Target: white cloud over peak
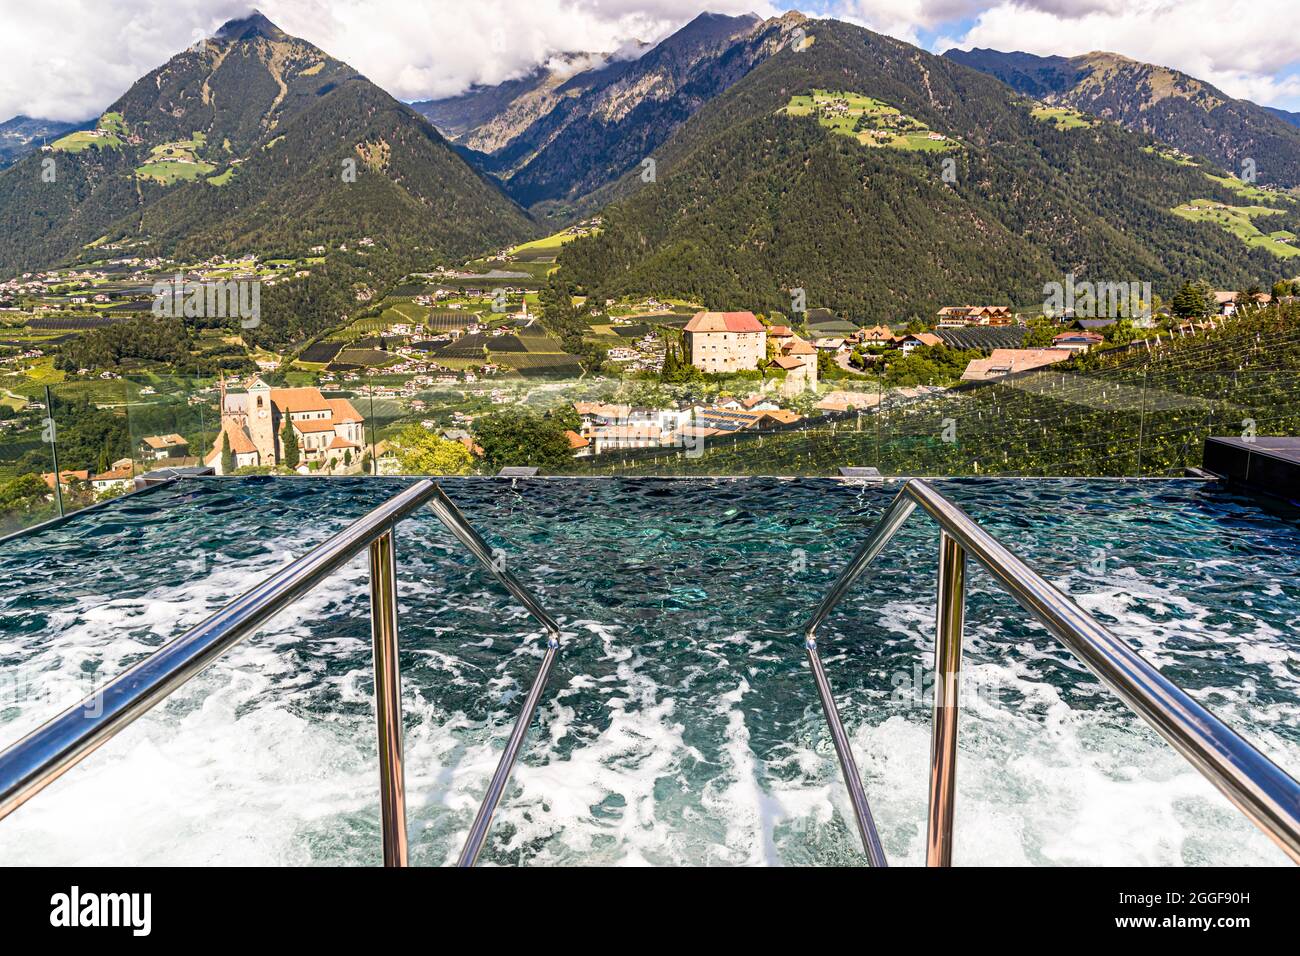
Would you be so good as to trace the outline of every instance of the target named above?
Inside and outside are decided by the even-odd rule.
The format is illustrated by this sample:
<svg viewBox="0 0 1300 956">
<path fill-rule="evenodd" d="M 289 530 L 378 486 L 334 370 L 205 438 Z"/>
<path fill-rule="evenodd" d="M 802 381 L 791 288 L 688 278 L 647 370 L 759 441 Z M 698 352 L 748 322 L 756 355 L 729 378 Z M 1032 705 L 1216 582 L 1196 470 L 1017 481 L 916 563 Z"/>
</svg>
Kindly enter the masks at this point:
<svg viewBox="0 0 1300 956">
<path fill-rule="evenodd" d="M 97 115 L 139 78 L 203 35 L 210 35 L 224 22 L 258 9 L 281 28 L 355 67 L 396 97 L 407 100 L 452 95 L 475 83 L 493 84 L 522 74 L 556 54 L 570 52 L 628 55 L 633 40 L 658 41 L 706 9 L 716 13 L 772 15 L 777 10 L 766 0 L 479 0 L 83 0 L 0 0 L 0 121 L 18 113 L 55 119 L 78 120 Z"/>
<path fill-rule="evenodd" d="M 228 19 L 245 15 L 256 5 L 272 22 L 356 67 L 395 96 L 407 100 L 452 95 L 476 83 L 491 84 L 516 77 L 562 53 L 630 54 L 634 40 L 657 41 L 702 12 L 778 14 L 788 3 L 775 0 L 254 0 L 0 0 L 0 121 L 17 113 L 73 121 L 97 115 L 140 77 Z M 1178 69 L 1221 87 L 1225 92 L 1271 105 L 1300 106 L 1300 0 L 810 0 L 801 6 L 809 15 L 838 17 L 934 50 L 978 46 L 1070 55 L 1103 49 Z"/>
<path fill-rule="evenodd" d="M 1099 0 L 1083 9 L 1062 0 L 1009 0 L 983 10 L 962 37 L 951 45 L 1069 56 L 1102 50 L 1177 69 L 1214 85 L 1230 95 L 1272 105 L 1300 97 L 1300 81 L 1286 75 L 1300 64 L 1300 4 L 1295 0 L 1128 0 L 1122 3 Z"/>
</svg>

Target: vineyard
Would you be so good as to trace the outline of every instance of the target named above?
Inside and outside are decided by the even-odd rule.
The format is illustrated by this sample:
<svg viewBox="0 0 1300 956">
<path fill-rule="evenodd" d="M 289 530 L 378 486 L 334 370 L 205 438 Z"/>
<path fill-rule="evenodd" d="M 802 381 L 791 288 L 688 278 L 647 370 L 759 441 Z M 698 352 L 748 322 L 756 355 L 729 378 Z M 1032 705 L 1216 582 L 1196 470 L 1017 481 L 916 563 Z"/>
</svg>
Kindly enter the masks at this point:
<svg viewBox="0 0 1300 956">
<path fill-rule="evenodd" d="M 1128 476 L 1169 476 L 1200 464 L 1204 439 L 1211 435 L 1300 435 L 1300 308 L 1261 310 L 1218 327 L 1169 341 L 1148 352 L 1144 345 L 1111 355 L 1085 356 L 1065 365 L 953 390 L 908 403 L 887 400 L 881 410 L 777 433 L 747 432 L 710 438 L 694 458 L 679 450 L 585 459 L 575 464 L 588 473 L 741 475 L 746 474 L 834 475 L 842 466 L 875 466 L 884 474 Z"/>
</svg>

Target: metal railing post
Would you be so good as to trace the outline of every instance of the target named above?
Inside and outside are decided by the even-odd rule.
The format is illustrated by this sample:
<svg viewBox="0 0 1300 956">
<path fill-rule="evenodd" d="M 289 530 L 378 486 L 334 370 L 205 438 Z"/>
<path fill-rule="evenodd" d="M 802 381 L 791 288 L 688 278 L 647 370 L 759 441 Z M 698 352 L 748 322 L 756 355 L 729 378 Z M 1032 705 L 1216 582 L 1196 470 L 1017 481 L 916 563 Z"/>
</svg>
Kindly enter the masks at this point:
<svg viewBox="0 0 1300 956">
<path fill-rule="evenodd" d="M 58 516 L 63 518 L 65 511 L 61 488 L 61 477 L 57 449 L 57 424 L 54 417 L 54 413 L 51 389 L 48 385 L 44 388 L 46 400 L 47 422 L 50 438 L 50 445 L 54 477 L 54 490 Z"/>
<path fill-rule="evenodd" d="M 819 696 L 849 794 L 860 836 L 870 865 L 874 867 L 887 867 L 888 863 L 851 750 L 818 650 L 815 637 L 810 632 L 805 639 L 805 646 Z"/>
<path fill-rule="evenodd" d="M 408 866 L 408 850 L 403 761 L 403 728 L 398 650 L 398 620 L 393 532 L 391 527 L 369 544 L 371 620 L 374 666 L 384 866 Z"/>
<path fill-rule="evenodd" d="M 940 548 L 937 596 L 934 701 L 927 837 L 927 866 L 951 866 L 952 856 L 958 725 L 958 689 L 961 665 L 965 591 L 966 551 L 958 541 L 944 531 L 940 533 Z"/>
</svg>

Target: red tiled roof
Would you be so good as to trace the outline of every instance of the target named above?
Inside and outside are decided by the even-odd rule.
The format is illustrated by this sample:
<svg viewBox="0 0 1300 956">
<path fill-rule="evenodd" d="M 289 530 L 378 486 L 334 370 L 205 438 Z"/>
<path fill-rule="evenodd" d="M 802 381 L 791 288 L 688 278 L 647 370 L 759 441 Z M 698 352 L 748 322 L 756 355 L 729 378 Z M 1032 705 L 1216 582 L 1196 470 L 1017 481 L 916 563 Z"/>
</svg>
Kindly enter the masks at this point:
<svg viewBox="0 0 1300 956">
<path fill-rule="evenodd" d="M 130 479 L 133 477 L 133 468 L 131 464 L 126 464 L 92 476 L 91 481 L 114 481 Z"/>
<path fill-rule="evenodd" d="M 590 441 L 571 429 L 564 432 L 569 443 L 569 447 L 574 450 L 586 447 L 590 445 Z"/>
<path fill-rule="evenodd" d="M 310 419 L 306 420 L 291 420 L 295 430 L 305 434 L 312 433 L 329 432 L 334 430 L 335 426 L 332 420 L 326 419 Z"/>
<path fill-rule="evenodd" d="M 223 432 L 217 435 L 215 443 L 215 449 L 219 454 L 222 447 L 221 434 L 228 434 L 230 439 L 230 446 L 233 454 L 245 454 L 257 452 L 257 449 L 246 429 L 241 426 L 233 426 L 228 423 L 223 427 Z"/>
<path fill-rule="evenodd" d="M 296 412 L 319 411 L 330 410 L 330 406 L 317 387 L 295 387 L 293 388 L 271 388 L 270 393 L 271 400 L 283 415 Z"/>
<path fill-rule="evenodd" d="M 61 484 L 66 484 L 71 480 L 75 479 L 83 481 L 89 481 L 90 477 L 88 469 L 86 470 L 61 470 L 59 474 Z M 42 475 L 43 480 L 50 489 L 54 489 L 54 473 L 50 472 Z"/>
<path fill-rule="evenodd" d="M 364 418 L 346 398 L 332 398 L 326 400 L 335 422 L 363 422 Z"/>
<path fill-rule="evenodd" d="M 685 327 L 685 332 L 721 332 L 742 333 L 763 332 L 764 328 L 752 312 L 716 312 L 702 311 L 695 314 Z"/>
</svg>

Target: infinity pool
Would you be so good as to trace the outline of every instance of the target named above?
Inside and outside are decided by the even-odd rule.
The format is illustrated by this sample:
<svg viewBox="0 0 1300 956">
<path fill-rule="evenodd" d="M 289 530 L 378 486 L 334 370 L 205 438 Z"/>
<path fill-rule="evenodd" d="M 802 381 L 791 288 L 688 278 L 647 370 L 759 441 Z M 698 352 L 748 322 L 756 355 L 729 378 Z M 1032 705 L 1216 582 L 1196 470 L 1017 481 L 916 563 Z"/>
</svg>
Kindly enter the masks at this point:
<svg viewBox="0 0 1300 956">
<path fill-rule="evenodd" d="M 484 864 L 856 864 L 864 858 L 798 635 L 804 621 L 899 485 L 753 478 L 733 480 L 447 480 L 445 490 L 566 629 L 564 649 L 480 862 Z M 0 824 L 0 860 L 9 864 L 378 864 L 380 855 L 366 564 L 359 559 Z M 935 483 L 975 518 L 1290 772 L 1300 771 L 1300 526 L 1201 481 L 958 480 Z M 977 569 L 972 566 L 958 769 L 956 864 L 1283 864 L 1286 858 Z M 190 479 L 7 544 L 0 558 L 0 747 L 7 745 L 403 487 L 401 479 Z M 411 859 L 416 866 L 453 863 L 542 653 L 542 634 L 426 513 L 400 524 L 397 539 Z M 937 531 L 919 512 L 825 626 L 820 643 L 891 863 L 923 862 Z"/>
</svg>

